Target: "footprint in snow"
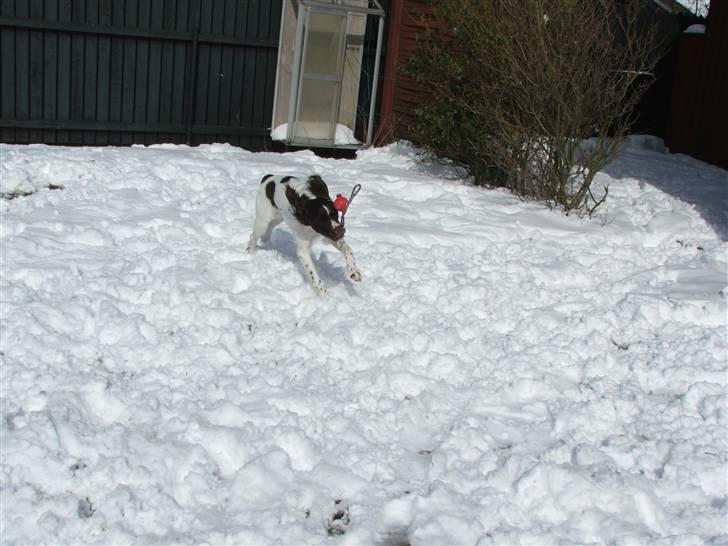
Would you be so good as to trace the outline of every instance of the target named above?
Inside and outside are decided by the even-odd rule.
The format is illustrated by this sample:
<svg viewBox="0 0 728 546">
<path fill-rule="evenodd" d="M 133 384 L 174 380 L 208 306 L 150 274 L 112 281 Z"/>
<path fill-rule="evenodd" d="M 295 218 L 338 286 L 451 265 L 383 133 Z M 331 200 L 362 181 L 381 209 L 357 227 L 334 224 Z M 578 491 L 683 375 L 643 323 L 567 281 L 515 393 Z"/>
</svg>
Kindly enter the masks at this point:
<svg viewBox="0 0 728 546">
<path fill-rule="evenodd" d="M 350 522 L 349 507 L 343 504 L 341 499 L 336 499 L 331 507 L 330 514 L 326 521 L 326 528 L 328 536 L 339 536 L 344 534 L 347 532 Z"/>
</svg>

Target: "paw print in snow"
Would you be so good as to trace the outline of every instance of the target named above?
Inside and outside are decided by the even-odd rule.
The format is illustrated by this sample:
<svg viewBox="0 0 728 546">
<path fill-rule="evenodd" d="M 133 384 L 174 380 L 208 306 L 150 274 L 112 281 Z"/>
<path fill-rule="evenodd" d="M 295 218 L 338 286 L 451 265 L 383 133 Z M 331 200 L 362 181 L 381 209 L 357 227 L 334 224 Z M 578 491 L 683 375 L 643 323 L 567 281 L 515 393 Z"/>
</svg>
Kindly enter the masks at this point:
<svg viewBox="0 0 728 546">
<path fill-rule="evenodd" d="M 338 536 L 346 533 L 350 522 L 350 518 L 348 506 L 343 505 L 341 498 L 334 501 L 332 513 L 327 519 L 326 524 L 326 529 L 329 536 Z"/>
</svg>

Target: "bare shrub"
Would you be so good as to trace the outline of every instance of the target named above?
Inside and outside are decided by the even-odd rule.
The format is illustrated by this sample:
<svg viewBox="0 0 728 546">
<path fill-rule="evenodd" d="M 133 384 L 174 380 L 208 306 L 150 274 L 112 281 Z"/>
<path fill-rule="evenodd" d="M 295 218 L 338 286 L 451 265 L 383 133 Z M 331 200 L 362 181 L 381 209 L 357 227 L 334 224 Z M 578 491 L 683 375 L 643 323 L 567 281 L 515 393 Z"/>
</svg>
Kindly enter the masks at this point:
<svg viewBox="0 0 728 546">
<path fill-rule="evenodd" d="M 659 55 L 654 27 L 645 19 L 642 1 L 590 0 L 441 0 L 433 5 L 433 18 L 424 22 L 420 46 L 405 69 L 410 76 L 426 84 L 427 98 L 418 110 L 412 140 L 437 156 L 458 162 L 474 176 L 477 183 L 506 187 L 523 197 L 536 199 L 567 211 L 593 212 L 607 196 L 595 197 L 590 188 L 595 174 L 613 159 L 629 129 L 634 106 L 651 81 L 651 73 Z"/>
</svg>

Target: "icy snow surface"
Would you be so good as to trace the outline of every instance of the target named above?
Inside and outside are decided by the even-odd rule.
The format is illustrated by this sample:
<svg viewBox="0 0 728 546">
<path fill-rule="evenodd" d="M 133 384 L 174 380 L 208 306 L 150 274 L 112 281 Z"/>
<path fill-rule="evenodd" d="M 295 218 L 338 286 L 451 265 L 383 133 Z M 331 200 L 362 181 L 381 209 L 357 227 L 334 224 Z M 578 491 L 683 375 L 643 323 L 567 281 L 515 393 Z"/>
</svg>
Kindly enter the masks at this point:
<svg viewBox="0 0 728 546">
<path fill-rule="evenodd" d="M 353 544 L 406 545 L 599 543 L 604 544 L 723 544 L 728 543 L 726 421 L 726 261 L 728 230 L 728 173 L 689 158 L 664 153 L 638 139 L 595 182 L 610 185 L 608 205 L 592 220 L 562 215 L 499 191 L 471 187 L 450 170 L 418 161 L 406 143 L 360 152 L 356 160 L 322 159 L 307 151 L 287 154 L 251 153 L 225 145 L 88 148 L 0 145 L 2 388 L 2 544 L 126 544 Z M 245 252 L 259 180 L 267 173 L 306 175 L 320 173 L 335 193 L 364 185 L 347 216 L 347 236 L 365 280 L 358 286 L 347 281 L 341 254 L 320 246 L 314 256 L 330 295 L 319 299 L 305 280 L 290 232 L 281 225 L 254 258 Z"/>
</svg>

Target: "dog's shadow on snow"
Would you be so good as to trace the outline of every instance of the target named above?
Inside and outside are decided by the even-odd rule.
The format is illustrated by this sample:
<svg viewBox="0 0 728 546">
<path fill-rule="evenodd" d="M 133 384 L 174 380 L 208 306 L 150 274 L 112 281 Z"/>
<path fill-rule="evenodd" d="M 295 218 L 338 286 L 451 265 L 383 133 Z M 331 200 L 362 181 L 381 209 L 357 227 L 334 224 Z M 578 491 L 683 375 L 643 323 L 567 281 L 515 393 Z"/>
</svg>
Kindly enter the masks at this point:
<svg viewBox="0 0 728 546">
<path fill-rule="evenodd" d="M 328 288 L 342 285 L 350 295 L 355 295 L 356 291 L 348 278 L 345 267 L 344 256 L 339 252 L 332 253 L 322 252 L 319 258 L 317 250 L 322 247 L 324 243 L 313 244 L 312 259 L 321 279 Z M 272 232 L 270 240 L 262 245 L 262 249 L 275 252 L 294 263 L 304 282 L 311 284 L 298 256 L 295 238 L 286 231 L 277 229 Z"/>
</svg>

